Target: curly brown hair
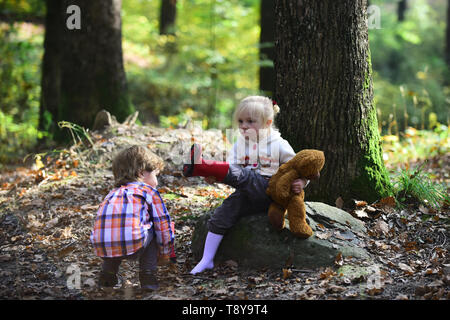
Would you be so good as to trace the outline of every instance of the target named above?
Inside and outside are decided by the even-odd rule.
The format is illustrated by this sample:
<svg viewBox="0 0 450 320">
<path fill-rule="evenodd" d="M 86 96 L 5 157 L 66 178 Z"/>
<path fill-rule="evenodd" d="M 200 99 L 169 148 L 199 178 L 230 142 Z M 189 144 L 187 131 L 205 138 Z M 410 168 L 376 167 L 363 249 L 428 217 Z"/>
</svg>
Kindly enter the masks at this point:
<svg viewBox="0 0 450 320">
<path fill-rule="evenodd" d="M 150 172 L 156 170 L 161 170 L 164 166 L 162 160 L 155 154 L 143 146 L 133 145 L 133 146 L 123 149 L 113 158 L 112 169 L 115 181 L 115 187 L 119 187 L 128 183 L 138 181 L 144 170 Z"/>
</svg>

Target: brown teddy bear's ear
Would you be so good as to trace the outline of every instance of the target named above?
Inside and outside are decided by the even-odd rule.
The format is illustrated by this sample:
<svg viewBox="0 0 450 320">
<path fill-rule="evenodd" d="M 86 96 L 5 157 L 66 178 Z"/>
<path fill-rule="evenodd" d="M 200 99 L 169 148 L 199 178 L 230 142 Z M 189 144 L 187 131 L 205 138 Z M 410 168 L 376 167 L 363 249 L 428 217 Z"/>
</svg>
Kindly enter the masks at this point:
<svg viewBox="0 0 450 320">
<path fill-rule="evenodd" d="M 297 153 L 296 157 L 298 157 L 295 167 L 300 176 L 305 177 L 313 177 L 317 175 L 323 167 L 325 162 L 325 157 L 323 152 L 319 150 L 310 149 L 306 149 Z"/>
</svg>

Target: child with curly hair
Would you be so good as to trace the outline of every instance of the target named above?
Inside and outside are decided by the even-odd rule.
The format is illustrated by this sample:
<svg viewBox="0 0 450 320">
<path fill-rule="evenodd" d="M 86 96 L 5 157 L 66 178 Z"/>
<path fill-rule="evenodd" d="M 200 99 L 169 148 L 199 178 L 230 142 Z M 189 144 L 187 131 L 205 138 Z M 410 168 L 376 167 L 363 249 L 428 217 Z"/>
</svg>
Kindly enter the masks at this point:
<svg viewBox="0 0 450 320">
<path fill-rule="evenodd" d="M 105 197 L 98 210 L 92 233 L 90 238 L 97 256 L 103 259 L 102 269 L 99 278 L 99 285 L 103 287 L 114 287 L 118 282 L 117 273 L 122 259 L 139 259 L 139 276 L 141 288 L 145 290 L 156 290 L 159 286 L 156 276 L 157 265 L 167 263 L 170 259 L 175 260 L 174 243 L 174 227 L 168 212 L 160 195 L 156 188 L 158 183 L 157 176 L 162 165 L 155 155 L 146 148 L 139 146 L 132 146 L 119 152 L 113 161 L 112 169 L 115 180 L 115 188 Z"/>
</svg>

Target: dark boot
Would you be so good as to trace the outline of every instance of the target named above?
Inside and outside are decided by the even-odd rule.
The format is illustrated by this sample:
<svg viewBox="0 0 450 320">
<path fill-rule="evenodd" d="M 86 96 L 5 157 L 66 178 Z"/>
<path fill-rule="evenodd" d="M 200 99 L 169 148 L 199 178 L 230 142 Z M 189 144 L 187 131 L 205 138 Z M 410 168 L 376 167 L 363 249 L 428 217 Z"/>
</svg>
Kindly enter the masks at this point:
<svg viewBox="0 0 450 320">
<path fill-rule="evenodd" d="M 151 271 L 140 271 L 139 276 L 140 283 L 141 285 L 141 289 L 151 291 L 157 290 L 159 288 L 159 284 L 156 277 L 155 273 Z"/>
<path fill-rule="evenodd" d="M 98 285 L 101 287 L 113 287 L 117 285 L 118 283 L 117 273 L 113 273 L 102 271 L 101 272 L 99 276 L 98 283 Z"/>
</svg>

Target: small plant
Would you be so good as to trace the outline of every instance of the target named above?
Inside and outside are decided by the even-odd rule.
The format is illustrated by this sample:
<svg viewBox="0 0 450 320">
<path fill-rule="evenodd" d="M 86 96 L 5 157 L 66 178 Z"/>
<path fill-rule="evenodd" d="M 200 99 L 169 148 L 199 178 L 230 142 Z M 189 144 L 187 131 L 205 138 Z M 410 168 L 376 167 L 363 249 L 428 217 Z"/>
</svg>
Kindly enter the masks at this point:
<svg viewBox="0 0 450 320">
<path fill-rule="evenodd" d="M 94 144 L 91 139 L 89 134 L 84 127 L 81 126 L 77 124 L 66 121 L 61 121 L 57 123 L 60 128 L 68 128 L 71 134 L 74 144 L 75 145 L 79 144 L 77 143 L 83 144 L 83 138 L 87 139 L 92 147 L 94 147 Z"/>
<path fill-rule="evenodd" d="M 61 128 L 68 128 L 72 137 L 73 141 L 73 145 L 71 149 L 73 149 L 77 154 L 79 160 L 80 160 L 82 167 L 88 168 L 85 163 L 83 154 L 81 146 L 84 146 L 84 139 L 88 141 L 93 150 L 95 151 L 95 146 L 92 140 L 88 131 L 83 127 L 77 124 L 66 121 L 60 121 L 57 125 Z"/>
<path fill-rule="evenodd" d="M 426 161 L 414 170 L 410 169 L 407 170 L 403 169 L 402 170 L 394 183 L 394 192 L 396 201 L 398 206 L 402 207 L 413 204 L 422 204 L 436 209 L 440 209 L 443 203 L 450 203 L 450 198 L 446 192 L 446 188 L 442 185 L 433 183 L 428 175 L 423 171 L 423 167 L 426 163 Z"/>
</svg>

